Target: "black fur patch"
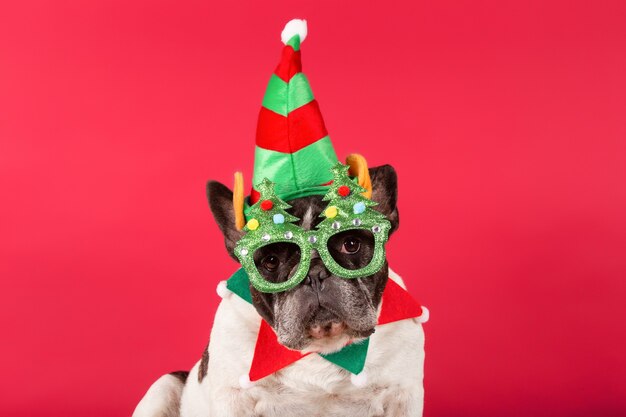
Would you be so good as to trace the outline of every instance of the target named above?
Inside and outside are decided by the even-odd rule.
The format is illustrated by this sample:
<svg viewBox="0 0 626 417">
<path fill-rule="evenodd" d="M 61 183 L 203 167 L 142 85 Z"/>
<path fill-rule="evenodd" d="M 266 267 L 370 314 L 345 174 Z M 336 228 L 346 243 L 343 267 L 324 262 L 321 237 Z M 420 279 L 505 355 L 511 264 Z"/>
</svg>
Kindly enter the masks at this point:
<svg viewBox="0 0 626 417">
<path fill-rule="evenodd" d="M 203 352 L 198 372 L 198 382 L 201 383 L 208 372 L 208 365 L 209 359 L 208 346 Z"/>
<path fill-rule="evenodd" d="M 189 372 L 187 371 L 174 371 L 176 372 L 172 372 L 169 374 L 180 380 L 183 384 L 186 383 L 187 378 L 189 374 Z"/>
</svg>

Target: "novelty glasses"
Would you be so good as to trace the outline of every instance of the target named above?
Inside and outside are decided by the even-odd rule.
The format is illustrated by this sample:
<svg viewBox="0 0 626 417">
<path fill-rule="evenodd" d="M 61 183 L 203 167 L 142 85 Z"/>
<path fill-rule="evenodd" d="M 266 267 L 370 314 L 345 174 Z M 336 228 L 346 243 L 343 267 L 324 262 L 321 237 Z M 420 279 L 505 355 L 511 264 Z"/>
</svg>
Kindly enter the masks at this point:
<svg viewBox="0 0 626 417">
<path fill-rule="evenodd" d="M 317 252 L 329 272 L 341 278 L 352 279 L 371 275 L 379 271 L 385 262 L 385 245 L 392 224 L 382 214 L 370 208 L 377 204 L 362 195 L 365 190 L 353 181 L 348 175 L 348 166 L 339 163 L 332 168 L 334 179 L 323 200 L 330 202 L 320 216 L 324 218 L 314 230 L 305 230 L 292 223 L 299 219 L 286 211 L 290 206 L 275 195 L 273 183 L 266 179 L 256 186 L 261 195 L 259 201 L 251 206 L 247 214 L 248 220 L 244 229 L 246 233 L 238 242 L 235 248 L 235 254 L 248 275 L 251 283 L 258 291 L 269 293 L 286 291 L 295 287 L 307 277 L 311 265 L 313 249 Z M 373 252 L 362 254 L 358 262 L 350 262 L 350 256 L 337 256 L 337 244 L 345 236 L 357 236 L 373 242 Z M 272 253 L 274 249 L 282 246 L 284 250 L 277 255 L 270 257 L 270 267 L 278 265 L 281 261 L 286 263 L 285 268 L 289 269 L 287 276 L 279 281 L 266 279 L 262 271 L 268 265 L 262 258 L 265 253 Z M 358 253 L 359 239 L 350 241 L 347 254 L 352 249 Z"/>
</svg>

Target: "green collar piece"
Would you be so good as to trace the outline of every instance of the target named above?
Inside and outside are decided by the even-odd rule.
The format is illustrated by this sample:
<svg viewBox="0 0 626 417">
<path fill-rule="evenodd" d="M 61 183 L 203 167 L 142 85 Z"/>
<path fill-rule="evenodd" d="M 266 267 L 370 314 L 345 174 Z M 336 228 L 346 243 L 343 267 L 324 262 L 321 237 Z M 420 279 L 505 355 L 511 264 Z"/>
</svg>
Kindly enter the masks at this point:
<svg viewBox="0 0 626 417">
<path fill-rule="evenodd" d="M 369 342 L 369 337 L 362 342 L 349 345 L 336 352 L 329 354 L 320 354 L 320 356 L 332 363 L 356 375 L 360 373 L 364 368 L 368 350 Z M 244 269 L 240 268 L 227 280 L 226 287 L 235 294 L 252 305 L 252 297 L 250 291 L 250 283 L 248 275 Z"/>
</svg>

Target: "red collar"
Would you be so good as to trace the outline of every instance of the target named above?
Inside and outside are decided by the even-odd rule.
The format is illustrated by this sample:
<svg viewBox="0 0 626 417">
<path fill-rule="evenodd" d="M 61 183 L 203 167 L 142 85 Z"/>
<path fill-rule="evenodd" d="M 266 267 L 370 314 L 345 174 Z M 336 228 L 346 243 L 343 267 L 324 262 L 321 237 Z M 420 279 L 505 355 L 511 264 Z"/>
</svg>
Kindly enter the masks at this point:
<svg viewBox="0 0 626 417">
<path fill-rule="evenodd" d="M 262 319 L 249 374 L 249 381 L 255 381 L 270 375 L 308 355 L 300 352 L 291 350 L 278 343 L 277 336 L 272 328 L 266 321 Z M 378 321 L 378 326 L 397 321 L 413 318 L 421 318 L 424 323 L 427 319 L 427 310 L 420 305 L 407 291 L 390 278 L 382 295 L 382 306 Z M 364 349 L 362 360 L 364 365 L 367 350 L 367 344 Z M 330 356 L 323 356 L 332 362 L 337 363 Z"/>
</svg>

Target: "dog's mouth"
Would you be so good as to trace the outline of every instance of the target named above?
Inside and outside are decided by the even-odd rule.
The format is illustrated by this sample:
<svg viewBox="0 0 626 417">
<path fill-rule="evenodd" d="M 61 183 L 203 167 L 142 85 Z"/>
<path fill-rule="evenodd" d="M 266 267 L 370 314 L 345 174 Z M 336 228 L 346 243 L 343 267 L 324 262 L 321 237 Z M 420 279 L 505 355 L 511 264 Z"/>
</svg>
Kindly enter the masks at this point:
<svg viewBox="0 0 626 417">
<path fill-rule="evenodd" d="M 279 342 L 291 350 L 297 350 L 307 353 L 312 352 L 325 354 L 335 352 L 350 344 L 363 340 L 375 332 L 375 325 L 365 329 L 358 329 L 351 325 L 350 320 L 344 320 L 328 309 L 321 308 L 308 320 L 304 322 L 300 332 L 300 336 L 295 338 L 279 334 Z"/>
<path fill-rule="evenodd" d="M 375 330 L 374 328 L 364 331 L 360 331 L 349 328 L 345 323 L 342 323 L 342 331 L 335 334 L 331 334 L 321 337 L 317 337 L 313 336 L 308 339 L 308 343 L 304 348 L 300 350 L 306 353 L 311 352 L 326 354 L 336 352 L 353 343 L 361 341 L 373 334 Z"/>
</svg>

